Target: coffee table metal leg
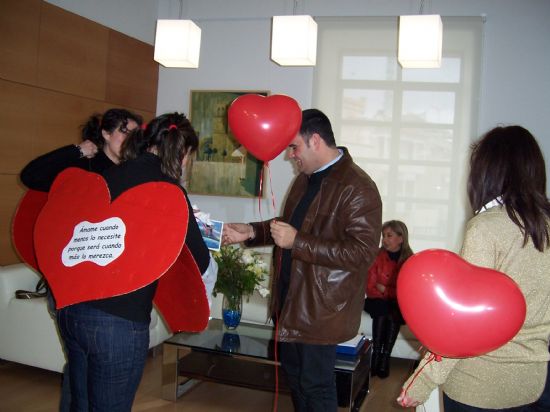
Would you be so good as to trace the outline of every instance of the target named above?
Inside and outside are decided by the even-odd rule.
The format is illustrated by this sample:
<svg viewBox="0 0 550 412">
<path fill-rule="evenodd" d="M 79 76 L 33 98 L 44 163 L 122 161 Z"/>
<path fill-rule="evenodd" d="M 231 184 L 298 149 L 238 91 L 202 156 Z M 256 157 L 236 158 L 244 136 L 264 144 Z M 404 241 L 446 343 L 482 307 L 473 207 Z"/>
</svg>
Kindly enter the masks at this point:
<svg viewBox="0 0 550 412">
<path fill-rule="evenodd" d="M 188 355 L 192 351 L 188 348 L 182 348 L 182 347 L 164 343 L 163 348 L 162 377 L 162 398 L 171 401 L 176 401 L 178 397 L 182 395 L 194 386 L 200 382 L 199 380 L 186 378 L 179 375 L 178 365 L 180 359 Z"/>
<path fill-rule="evenodd" d="M 163 344 L 162 375 L 162 398 L 171 401 L 176 401 L 177 397 L 177 390 L 179 378 L 178 377 L 178 347 L 170 344 Z"/>
</svg>

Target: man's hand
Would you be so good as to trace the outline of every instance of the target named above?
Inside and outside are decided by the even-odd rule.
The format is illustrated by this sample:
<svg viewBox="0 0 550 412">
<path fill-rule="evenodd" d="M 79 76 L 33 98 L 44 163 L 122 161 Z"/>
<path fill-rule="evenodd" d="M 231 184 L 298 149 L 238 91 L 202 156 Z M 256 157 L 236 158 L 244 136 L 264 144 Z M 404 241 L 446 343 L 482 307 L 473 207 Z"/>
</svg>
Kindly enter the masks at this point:
<svg viewBox="0 0 550 412">
<path fill-rule="evenodd" d="M 226 223 L 223 228 L 222 241 L 222 245 L 233 244 L 243 242 L 254 237 L 254 231 L 251 225 L 243 223 Z"/>
<path fill-rule="evenodd" d="M 272 220 L 270 224 L 271 235 L 276 245 L 282 248 L 287 249 L 291 249 L 294 243 L 297 231 L 294 227 L 289 224 L 275 220 Z"/>
<path fill-rule="evenodd" d="M 404 390 L 402 390 L 401 393 L 397 399 L 397 403 L 403 407 L 409 408 L 416 407 L 422 403 L 410 397 L 406 394 Z"/>
<path fill-rule="evenodd" d="M 380 293 L 384 293 L 386 289 L 386 288 L 383 284 L 377 283 L 376 284 L 376 288 Z"/>
<path fill-rule="evenodd" d="M 89 158 L 93 158 L 97 153 L 98 152 L 98 148 L 92 141 L 88 140 L 84 140 L 83 142 L 78 145 L 83 157 Z"/>
</svg>

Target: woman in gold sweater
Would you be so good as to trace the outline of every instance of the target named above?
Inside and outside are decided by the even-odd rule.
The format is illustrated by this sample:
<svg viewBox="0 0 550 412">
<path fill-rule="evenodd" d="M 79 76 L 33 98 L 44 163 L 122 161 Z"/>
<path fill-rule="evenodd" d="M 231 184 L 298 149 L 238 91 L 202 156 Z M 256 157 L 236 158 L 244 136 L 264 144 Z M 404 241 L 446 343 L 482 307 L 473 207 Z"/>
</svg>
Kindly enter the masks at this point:
<svg viewBox="0 0 550 412">
<path fill-rule="evenodd" d="M 520 331 L 508 343 L 493 351 L 479 356 L 460 359 L 444 358 L 439 362 L 428 362 L 429 352 L 420 364 L 421 372 L 415 377 L 416 371 L 405 383 L 398 401 L 402 406 L 411 407 L 425 402 L 432 391 L 439 385 L 443 390 L 445 412 L 518 411 L 537 410 L 528 406 L 541 397 L 547 377 L 547 364 L 550 357 L 548 349 L 550 330 L 550 250 L 549 246 L 550 206 L 546 194 L 546 176 L 544 158 L 536 141 L 529 131 L 519 126 L 495 127 L 473 145 L 467 191 L 474 215 L 467 225 L 461 256 L 472 264 L 497 270 L 507 274 L 519 285 L 527 304 L 526 319 Z"/>
</svg>

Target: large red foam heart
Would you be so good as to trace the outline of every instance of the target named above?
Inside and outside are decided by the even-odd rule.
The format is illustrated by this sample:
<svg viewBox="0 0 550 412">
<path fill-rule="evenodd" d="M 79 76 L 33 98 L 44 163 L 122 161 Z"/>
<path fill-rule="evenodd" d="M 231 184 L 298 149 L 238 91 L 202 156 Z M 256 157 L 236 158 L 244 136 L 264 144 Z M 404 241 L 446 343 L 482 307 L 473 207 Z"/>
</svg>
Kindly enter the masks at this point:
<svg viewBox="0 0 550 412">
<path fill-rule="evenodd" d="M 181 252 L 176 261 L 164 275 L 160 278 L 154 299 L 155 304 L 169 326 L 172 332 L 186 331 L 191 332 L 198 332 L 204 330 L 208 323 L 210 311 L 205 287 L 202 281 L 200 271 L 188 247 L 184 245 Z"/>
<path fill-rule="evenodd" d="M 149 284 L 163 275 L 176 259 L 180 252 L 186 235 L 188 220 L 188 208 L 183 192 L 174 185 L 162 182 L 146 183 L 125 191 L 112 204 L 106 183 L 100 175 L 73 168 L 69 168 L 59 174 L 49 192 L 48 200 L 37 219 L 34 234 L 35 250 L 39 266 L 53 292 L 58 308 L 77 303 L 129 293 Z M 83 260 L 82 254 L 95 261 Z"/>
<path fill-rule="evenodd" d="M 408 259 L 400 270 L 397 283 L 397 295 L 400 309 L 408 326 L 420 341 L 432 352 L 442 356 L 460 358 L 480 355 L 494 350 L 508 342 L 520 329 L 525 319 L 526 307 L 524 296 L 516 283 L 508 276 L 500 272 L 470 264 L 454 253 L 444 250 L 432 249 L 417 253 Z"/>
<path fill-rule="evenodd" d="M 228 120 L 231 131 L 240 143 L 255 157 L 266 162 L 272 160 L 284 150 L 296 135 L 300 127 L 301 121 L 301 110 L 297 102 L 290 97 L 282 95 L 263 96 L 255 94 L 247 94 L 238 97 L 231 104 L 228 111 Z"/>
<path fill-rule="evenodd" d="M 16 210 L 12 223 L 12 234 L 13 244 L 21 259 L 38 271 L 38 265 L 36 258 L 33 240 L 33 233 L 36 220 L 39 214 L 46 202 L 48 197 L 48 193 L 34 190 L 28 190 L 21 199 Z"/>
</svg>

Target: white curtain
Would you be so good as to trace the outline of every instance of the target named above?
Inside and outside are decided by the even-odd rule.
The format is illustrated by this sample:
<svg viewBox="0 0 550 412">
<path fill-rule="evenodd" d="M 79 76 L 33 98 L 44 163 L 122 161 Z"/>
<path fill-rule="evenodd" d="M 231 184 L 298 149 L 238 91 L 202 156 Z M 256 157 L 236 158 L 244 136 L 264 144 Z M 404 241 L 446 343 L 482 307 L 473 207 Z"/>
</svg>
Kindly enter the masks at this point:
<svg viewBox="0 0 550 412">
<path fill-rule="evenodd" d="M 415 252 L 429 248 L 441 248 L 456 251 L 460 248 L 464 224 L 471 214 L 467 200 L 465 184 L 468 168 L 469 144 L 476 138 L 482 46 L 483 23 L 481 17 L 461 17 L 443 18 L 443 56 L 441 69 L 402 69 L 397 60 L 398 17 L 338 17 L 334 18 L 318 18 L 318 58 L 315 70 L 313 105 L 327 114 L 332 121 L 337 143 L 347 147 L 355 161 L 375 180 L 383 198 L 383 220 L 397 219 L 405 222 L 409 230 L 411 246 Z"/>
</svg>

